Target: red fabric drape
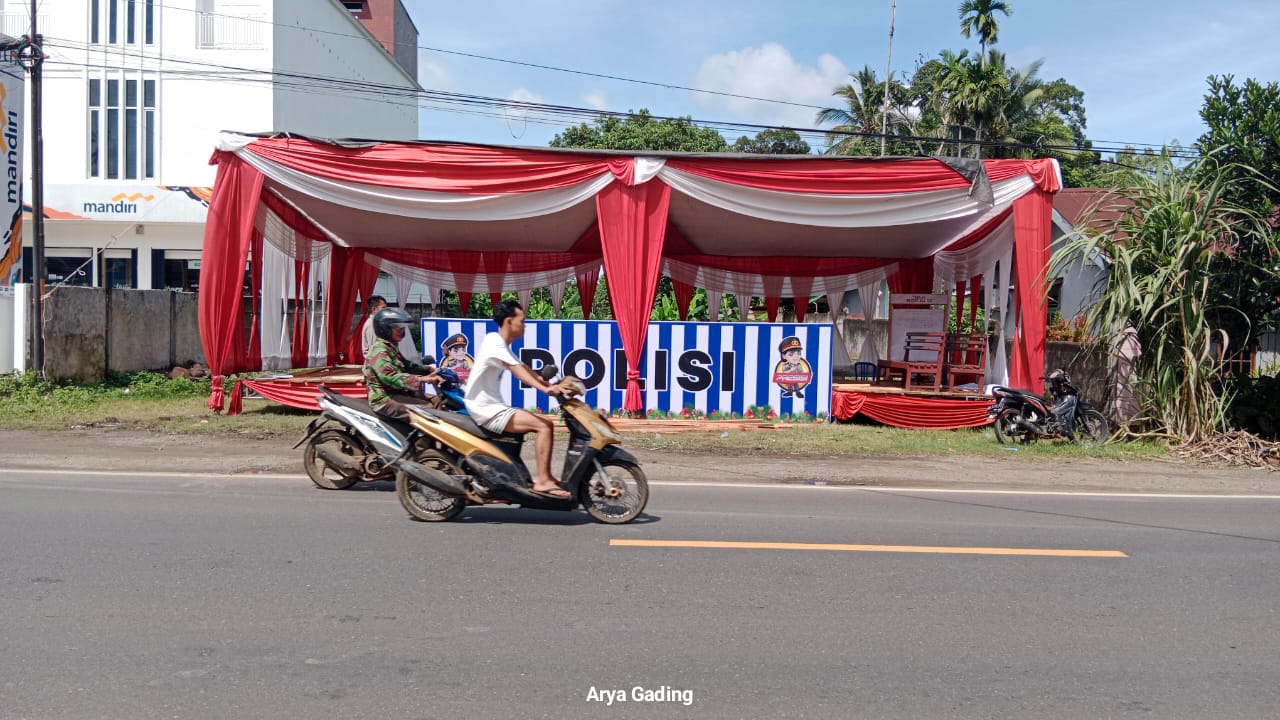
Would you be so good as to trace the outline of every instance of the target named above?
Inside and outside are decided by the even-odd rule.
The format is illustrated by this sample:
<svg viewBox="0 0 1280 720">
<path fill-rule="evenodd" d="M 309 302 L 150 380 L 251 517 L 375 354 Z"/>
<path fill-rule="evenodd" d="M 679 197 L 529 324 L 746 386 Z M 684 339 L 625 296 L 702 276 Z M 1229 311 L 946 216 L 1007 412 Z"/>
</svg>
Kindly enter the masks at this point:
<svg viewBox="0 0 1280 720">
<path fill-rule="evenodd" d="M 597 291 L 599 276 L 598 270 L 593 268 L 579 273 L 576 279 L 579 296 L 580 308 L 584 319 L 589 319 L 594 305 L 594 298 Z"/>
<path fill-rule="evenodd" d="M 977 312 L 979 306 L 982 302 L 983 283 L 983 276 L 980 274 L 971 279 L 969 284 L 971 297 L 969 316 L 969 325 L 972 333 L 985 333 L 985 327 L 978 327 L 976 323 Z"/>
<path fill-rule="evenodd" d="M 291 347 L 291 363 L 294 368 L 303 368 L 309 366 L 309 349 L 310 337 L 309 326 L 310 316 L 308 309 L 311 296 L 310 289 L 310 262 L 294 261 L 295 277 L 295 301 Z"/>
<path fill-rule="evenodd" d="M 991 422 L 986 411 L 995 401 L 937 399 L 912 396 L 865 393 L 850 391 L 834 391 L 832 399 L 832 416 L 840 420 L 848 420 L 860 413 L 877 422 L 896 427 L 918 429 L 954 429 L 983 426 Z"/>
<path fill-rule="evenodd" d="M 777 322 L 780 306 L 780 297 L 776 296 L 765 296 L 765 304 L 767 312 L 768 321 L 772 323 Z"/>
<path fill-rule="evenodd" d="M 243 325 L 243 288 L 245 266 L 253 236 L 253 223 L 264 179 L 259 172 L 231 155 L 220 154 L 216 181 L 205 226 L 198 303 L 199 328 L 202 344 L 213 378 L 209 407 L 220 412 L 223 404 L 222 375 L 244 369 L 246 362 L 246 343 Z"/>
<path fill-rule="evenodd" d="M 326 312 L 328 319 L 326 341 L 327 365 L 339 364 L 338 354 L 342 352 L 345 361 L 352 336 L 359 336 L 359 325 L 353 331 L 352 326 L 363 268 L 367 267 L 363 250 L 333 246 L 330 257 L 330 274 L 326 299 Z"/>
<path fill-rule="evenodd" d="M 898 260 L 898 270 L 887 278 L 888 285 L 891 293 L 931 293 L 934 289 L 933 258 L 920 258 Z"/>
<path fill-rule="evenodd" d="M 502 292 L 497 292 L 495 293 L 489 293 L 489 297 L 491 306 L 495 308 L 502 302 Z"/>
<path fill-rule="evenodd" d="M 638 381 L 640 377 L 639 367 L 658 279 L 670 198 L 670 188 L 659 180 L 652 180 L 644 185 L 634 186 L 613 183 L 597 195 L 597 211 L 601 230 L 603 258 L 608 280 L 609 293 L 627 361 L 627 386 L 624 395 L 624 408 L 633 412 L 641 410 L 643 405 Z"/>
<path fill-rule="evenodd" d="M 430 143 L 381 143 L 363 147 L 345 147 L 298 138 L 261 138 L 246 147 L 246 151 L 281 165 L 309 174 L 331 179 L 379 186 L 472 194 L 513 193 L 552 189 L 588 181 L 609 171 L 609 158 L 533 150 Z"/>
<path fill-rule="evenodd" d="M 304 410 L 319 411 L 318 400 L 320 396 L 319 387 L 324 385 L 335 392 L 352 399 L 365 400 L 367 396 L 367 389 L 363 383 L 335 383 L 331 382 L 317 383 L 304 383 L 280 381 L 244 379 L 242 383 L 260 395 L 275 402 Z"/>
<path fill-rule="evenodd" d="M 470 303 L 473 293 L 460 290 L 458 290 L 457 293 L 459 300 L 460 317 L 468 317 L 468 312 Z"/>
<path fill-rule="evenodd" d="M 378 268 L 366 262 L 359 266 L 357 273 L 357 279 L 360 301 L 361 314 L 350 337 L 346 350 L 347 363 L 362 365 L 364 361 L 361 332 L 364 324 L 368 317 L 367 307 L 369 298 L 372 296 L 378 275 Z"/>
<path fill-rule="evenodd" d="M 1048 313 L 1045 289 L 1046 273 L 1050 254 L 1052 211 L 1052 193 L 1037 189 L 1016 200 L 1013 205 L 1015 229 L 1014 258 L 1015 282 L 1019 311 L 1009 370 L 1011 386 L 1043 392 L 1043 378 L 1045 367 L 1045 347 Z"/>
<path fill-rule="evenodd" d="M 796 322 L 804 322 L 808 307 L 813 281 L 813 277 L 805 276 L 796 277 L 794 276 L 790 278 L 792 288 L 794 293 L 793 302 L 795 308 Z"/>
<path fill-rule="evenodd" d="M 248 365 L 245 369 L 260 370 L 262 366 L 261 357 L 261 341 L 260 320 L 262 299 L 261 294 L 263 267 L 263 249 L 264 237 L 255 227 L 253 232 L 250 251 L 252 308 L 251 313 L 251 323 L 249 331 L 249 340 L 246 353 Z"/>
<path fill-rule="evenodd" d="M 766 162 L 755 159 L 732 160 L 699 158 L 667 158 L 667 167 L 725 183 L 790 193 L 859 194 L 905 193 L 968 187 L 971 182 L 941 161 L 932 159 L 871 160 L 850 158 L 842 162 L 831 162 L 826 159 L 772 159 Z M 1052 160 L 985 160 L 984 164 L 989 180 L 996 182 L 1028 173 L 1039 188 L 1051 191 L 1057 191 L 1057 173 Z"/>
<path fill-rule="evenodd" d="M 686 321 L 688 318 L 689 308 L 693 297 L 695 293 L 695 289 L 692 285 L 673 279 L 672 282 L 673 290 L 678 312 L 678 316 L 681 321 Z"/>
</svg>

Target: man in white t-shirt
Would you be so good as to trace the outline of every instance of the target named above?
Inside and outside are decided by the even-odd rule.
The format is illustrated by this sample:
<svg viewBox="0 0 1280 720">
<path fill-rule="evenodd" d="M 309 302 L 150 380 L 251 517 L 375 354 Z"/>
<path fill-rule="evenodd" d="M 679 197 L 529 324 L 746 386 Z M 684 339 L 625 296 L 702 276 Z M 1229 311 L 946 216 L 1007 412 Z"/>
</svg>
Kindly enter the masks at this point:
<svg viewBox="0 0 1280 720">
<path fill-rule="evenodd" d="M 374 295 L 369 298 L 367 302 L 367 318 L 363 325 L 361 334 L 362 342 L 362 355 L 367 358 L 371 351 L 373 345 L 377 339 L 374 328 L 374 315 L 380 310 L 387 307 L 387 302 L 382 296 Z"/>
<path fill-rule="evenodd" d="M 494 433 L 536 433 L 535 444 L 537 463 L 533 491 L 554 498 L 567 498 L 571 496 L 551 473 L 551 459 L 554 435 L 554 420 L 506 405 L 502 397 L 501 385 L 505 372 L 509 371 L 524 383 L 552 396 L 560 396 L 560 389 L 546 382 L 515 356 L 509 345 L 524 335 L 525 312 L 516 300 L 507 300 L 494 307 L 493 317 L 499 331 L 485 335 L 476 354 L 467 383 L 465 402 L 468 411 L 474 421 Z"/>
</svg>

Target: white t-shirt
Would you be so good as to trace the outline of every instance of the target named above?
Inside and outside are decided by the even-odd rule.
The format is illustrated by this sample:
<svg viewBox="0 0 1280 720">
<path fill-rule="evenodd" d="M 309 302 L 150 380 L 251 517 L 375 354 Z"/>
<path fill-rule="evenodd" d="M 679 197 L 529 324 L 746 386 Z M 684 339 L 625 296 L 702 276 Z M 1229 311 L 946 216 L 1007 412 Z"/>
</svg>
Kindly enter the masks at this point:
<svg viewBox="0 0 1280 720">
<path fill-rule="evenodd" d="M 484 425 L 499 414 L 511 407 L 502 398 L 502 378 L 511 366 L 521 363 L 497 331 L 485 335 L 481 342 L 468 378 L 465 399 L 466 408 L 475 422 Z"/>
</svg>

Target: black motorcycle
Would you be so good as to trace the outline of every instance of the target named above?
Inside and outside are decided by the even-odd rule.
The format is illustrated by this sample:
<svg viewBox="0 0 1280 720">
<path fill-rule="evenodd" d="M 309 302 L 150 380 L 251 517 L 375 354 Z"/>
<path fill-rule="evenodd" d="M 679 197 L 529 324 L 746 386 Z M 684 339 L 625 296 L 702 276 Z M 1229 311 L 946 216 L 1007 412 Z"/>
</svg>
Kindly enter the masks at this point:
<svg viewBox="0 0 1280 720">
<path fill-rule="evenodd" d="M 1065 370 L 1059 369 L 1044 378 L 1048 383 L 1052 407 L 1040 396 L 1031 391 L 995 385 L 991 393 L 998 401 L 988 410 L 997 441 L 1003 444 L 1029 444 L 1041 438 L 1062 437 L 1073 443 L 1079 441 L 1094 444 L 1102 444 L 1107 440 L 1110 430 L 1106 419 L 1094 405 L 1080 400 L 1078 389 L 1071 384 L 1069 375 Z"/>
</svg>

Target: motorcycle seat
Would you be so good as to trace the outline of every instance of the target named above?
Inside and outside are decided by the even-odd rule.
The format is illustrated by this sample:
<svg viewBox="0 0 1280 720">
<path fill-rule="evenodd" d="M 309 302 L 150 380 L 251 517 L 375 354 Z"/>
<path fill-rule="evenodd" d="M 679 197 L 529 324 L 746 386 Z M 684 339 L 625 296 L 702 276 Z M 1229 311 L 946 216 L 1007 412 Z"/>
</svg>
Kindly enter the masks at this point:
<svg viewBox="0 0 1280 720">
<path fill-rule="evenodd" d="M 365 415 L 375 418 L 398 436 L 401 441 L 405 441 L 412 431 L 412 427 L 408 422 L 396 420 L 377 413 L 370 406 L 367 401 L 348 397 L 332 391 L 327 388 L 321 388 L 327 399 L 333 402 Z"/>
<path fill-rule="evenodd" d="M 495 433 L 478 424 L 468 415 L 431 408 L 419 408 L 426 414 L 434 418 L 452 425 L 473 435 L 490 440 L 505 439 L 518 439 L 523 438 L 523 434 L 517 433 Z"/>
</svg>

